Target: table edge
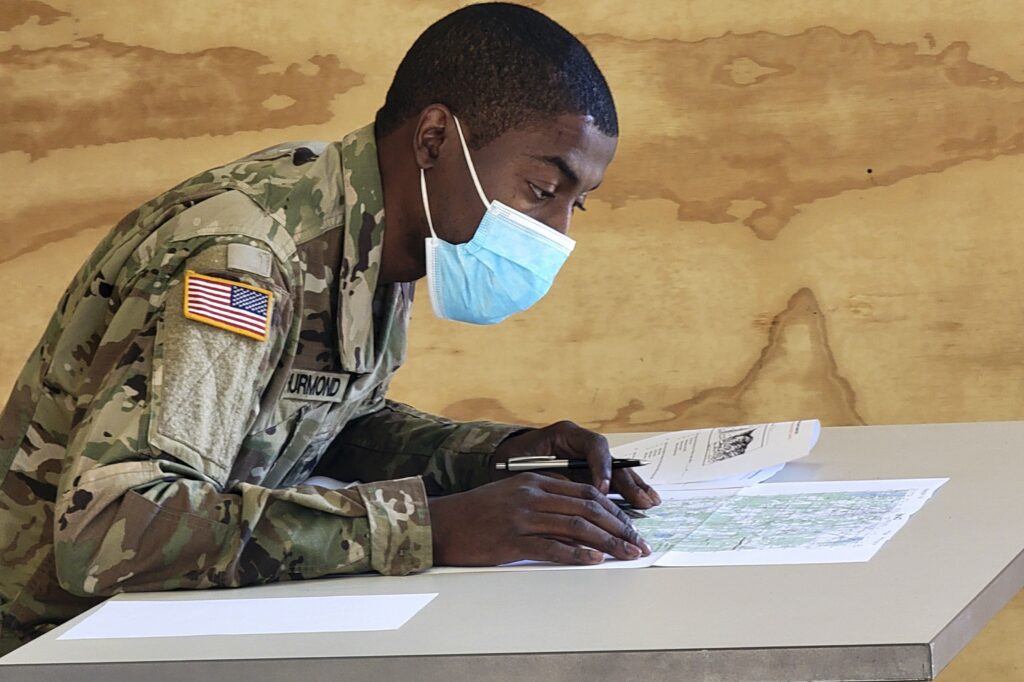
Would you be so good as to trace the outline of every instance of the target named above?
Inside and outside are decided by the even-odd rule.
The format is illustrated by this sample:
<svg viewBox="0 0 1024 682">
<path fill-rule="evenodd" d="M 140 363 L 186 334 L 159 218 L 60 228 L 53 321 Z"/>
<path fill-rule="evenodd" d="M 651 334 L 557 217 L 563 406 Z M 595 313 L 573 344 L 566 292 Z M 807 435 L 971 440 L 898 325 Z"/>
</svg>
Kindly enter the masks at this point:
<svg viewBox="0 0 1024 682">
<path fill-rule="evenodd" d="M 222 675 L 254 681 L 329 675 L 331 679 L 364 682 L 370 676 L 375 679 L 413 679 L 424 682 L 449 682 L 453 679 L 472 679 L 484 682 L 520 682 L 524 679 L 592 680 L 597 679 L 631 679 L 642 669 L 645 682 L 675 682 L 680 679 L 705 679 L 710 673 L 723 682 L 757 679 L 763 682 L 834 680 L 837 668 L 843 670 L 844 680 L 882 682 L 920 682 L 932 679 L 932 651 L 929 643 L 838 646 L 665 650 L 639 650 L 547 653 L 478 654 L 266 659 L 261 658 L 80 663 L 0 663 L 0 680 L 19 679 L 19 675 L 29 675 L 37 682 L 77 682 L 85 676 L 95 679 L 123 680 L 144 678 L 155 682 L 188 679 L 219 679 Z"/>
<path fill-rule="evenodd" d="M 1009 602 L 1024 586 L 1024 549 L 1010 563 L 943 628 L 931 640 L 932 675 L 937 676 L 956 656 Z"/>
</svg>

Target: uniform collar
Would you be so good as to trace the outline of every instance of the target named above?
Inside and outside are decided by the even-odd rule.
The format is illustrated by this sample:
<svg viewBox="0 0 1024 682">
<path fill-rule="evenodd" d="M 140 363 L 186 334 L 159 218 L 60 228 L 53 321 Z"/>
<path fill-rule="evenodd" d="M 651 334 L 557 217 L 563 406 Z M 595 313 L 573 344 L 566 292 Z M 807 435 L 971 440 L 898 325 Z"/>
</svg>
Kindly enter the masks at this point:
<svg viewBox="0 0 1024 682">
<path fill-rule="evenodd" d="M 342 256 L 339 272 L 339 287 L 337 323 L 342 368 L 347 372 L 364 373 L 371 371 L 376 358 L 373 310 L 373 300 L 379 276 L 384 229 L 383 195 L 373 123 L 344 136 L 341 145 L 341 160 L 345 211 Z"/>
</svg>

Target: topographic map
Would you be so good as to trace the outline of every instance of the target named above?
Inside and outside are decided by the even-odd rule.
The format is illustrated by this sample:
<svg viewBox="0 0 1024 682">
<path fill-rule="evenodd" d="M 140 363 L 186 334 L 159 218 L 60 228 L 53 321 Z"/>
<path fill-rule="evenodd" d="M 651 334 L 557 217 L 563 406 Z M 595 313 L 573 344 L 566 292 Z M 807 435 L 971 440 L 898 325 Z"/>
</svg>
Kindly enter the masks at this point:
<svg viewBox="0 0 1024 682">
<path fill-rule="evenodd" d="M 926 480 L 777 484 L 762 484 L 733 495 L 708 493 L 678 495 L 646 513 L 647 517 L 634 520 L 636 527 L 657 552 L 666 553 L 655 565 L 683 565 L 711 563 L 810 563 L 867 560 L 892 536 L 944 481 Z"/>
</svg>

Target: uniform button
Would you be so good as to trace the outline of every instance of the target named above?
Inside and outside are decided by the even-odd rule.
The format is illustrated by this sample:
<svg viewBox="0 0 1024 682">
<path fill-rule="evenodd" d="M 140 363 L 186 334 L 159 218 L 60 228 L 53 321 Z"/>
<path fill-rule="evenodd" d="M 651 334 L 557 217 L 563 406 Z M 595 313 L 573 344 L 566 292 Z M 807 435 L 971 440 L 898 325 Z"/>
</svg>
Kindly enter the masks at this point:
<svg viewBox="0 0 1024 682">
<path fill-rule="evenodd" d="M 293 151 L 292 156 L 293 165 L 299 166 L 309 162 L 316 158 L 317 154 L 307 147 L 299 147 Z"/>
</svg>

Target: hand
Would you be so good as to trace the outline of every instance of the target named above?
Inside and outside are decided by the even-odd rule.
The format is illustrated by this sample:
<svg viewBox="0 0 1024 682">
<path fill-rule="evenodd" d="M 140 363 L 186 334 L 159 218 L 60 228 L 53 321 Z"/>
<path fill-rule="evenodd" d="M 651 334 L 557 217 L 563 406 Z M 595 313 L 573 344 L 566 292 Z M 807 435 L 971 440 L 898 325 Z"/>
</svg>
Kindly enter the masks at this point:
<svg viewBox="0 0 1024 682">
<path fill-rule="evenodd" d="M 639 509 L 646 509 L 661 503 L 661 497 L 632 469 L 611 469 L 612 459 L 606 437 L 567 421 L 562 421 L 540 429 L 531 430 L 508 438 L 500 444 L 495 453 L 495 462 L 507 462 L 510 457 L 552 455 L 568 459 L 585 459 L 589 462 L 590 478 L 595 488 L 604 493 L 617 492 L 632 506 Z"/>
<path fill-rule="evenodd" d="M 580 565 L 601 563 L 606 553 L 624 561 L 650 555 L 651 548 L 639 535 L 626 515 L 602 493 L 592 486 L 533 473 L 522 473 L 466 492 L 430 499 L 430 509 L 435 565 L 487 566 L 528 559 Z"/>
</svg>

